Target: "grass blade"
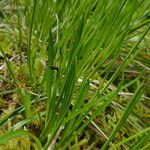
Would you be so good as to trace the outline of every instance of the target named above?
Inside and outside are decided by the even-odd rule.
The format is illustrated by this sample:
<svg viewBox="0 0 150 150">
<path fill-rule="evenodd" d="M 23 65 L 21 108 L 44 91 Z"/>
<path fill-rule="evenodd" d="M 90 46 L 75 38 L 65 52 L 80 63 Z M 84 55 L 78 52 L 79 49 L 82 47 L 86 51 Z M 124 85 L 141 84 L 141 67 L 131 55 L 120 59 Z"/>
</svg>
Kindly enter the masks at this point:
<svg viewBox="0 0 150 150">
<path fill-rule="evenodd" d="M 35 141 L 38 146 L 38 149 L 41 150 L 42 148 L 41 144 L 37 137 L 36 137 L 30 133 L 26 131 L 21 130 L 23 131 L 19 130 L 17 131 L 15 131 L 9 132 L 4 135 L 0 137 L 0 145 L 8 142 L 8 141 L 20 136 L 31 136 Z"/>
<path fill-rule="evenodd" d="M 134 107 L 140 98 L 143 93 L 144 89 L 144 85 L 142 83 L 136 91 L 134 95 L 128 104 L 128 105 L 124 111 L 122 116 L 118 122 L 115 128 L 109 138 L 105 143 L 102 148 L 102 150 L 108 149 L 107 148 L 107 147 L 112 140 L 112 138 L 113 140 L 120 129 L 124 124 L 128 117 L 132 111 Z"/>
</svg>

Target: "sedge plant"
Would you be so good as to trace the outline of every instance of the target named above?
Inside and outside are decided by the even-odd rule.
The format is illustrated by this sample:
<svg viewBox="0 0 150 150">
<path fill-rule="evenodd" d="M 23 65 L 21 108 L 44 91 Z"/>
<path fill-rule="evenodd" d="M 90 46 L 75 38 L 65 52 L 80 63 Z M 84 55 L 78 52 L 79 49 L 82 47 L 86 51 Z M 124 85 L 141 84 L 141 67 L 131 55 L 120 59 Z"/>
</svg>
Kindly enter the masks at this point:
<svg viewBox="0 0 150 150">
<path fill-rule="evenodd" d="M 0 144 L 2 148 L 12 149 L 37 149 L 41 150 L 62 149 L 94 149 L 98 148 L 103 150 L 110 149 L 144 149 L 149 148 L 149 132 L 148 121 L 143 116 L 148 114 L 148 106 L 144 104 L 149 102 L 149 81 L 148 77 L 150 69 L 149 57 L 150 53 L 148 42 L 150 42 L 150 4 L 149 0 L 83 0 L 13 0 L 0 2 L 1 25 L 0 30 L 0 51 L 1 63 L 0 78 L 1 84 L 0 95 L 3 103 L 8 107 L 4 101 L 7 101 L 6 97 L 10 96 L 11 101 L 16 101 L 7 113 L 2 112 L 2 116 L 0 122 Z M 22 137 L 27 140 L 27 144 L 23 144 L 25 141 L 18 139 Z M 91 138 L 94 133 L 96 138 Z M 18 119 L 18 115 L 21 115 L 21 119 Z M 15 141 L 21 144 L 15 144 Z"/>
</svg>

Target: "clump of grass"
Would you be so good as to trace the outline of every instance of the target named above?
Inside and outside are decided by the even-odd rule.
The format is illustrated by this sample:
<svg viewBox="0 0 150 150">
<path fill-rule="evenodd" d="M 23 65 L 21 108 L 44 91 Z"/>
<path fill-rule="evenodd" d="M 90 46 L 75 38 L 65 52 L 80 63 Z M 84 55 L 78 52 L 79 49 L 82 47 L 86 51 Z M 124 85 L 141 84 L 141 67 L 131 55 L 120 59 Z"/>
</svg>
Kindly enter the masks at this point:
<svg viewBox="0 0 150 150">
<path fill-rule="evenodd" d="M 1 89 L 0 94 L 2 101 L 1 111 L 4 112 L 3 105 L 6 104 L 6 111 L 10 102 L 13 106 L 9 113 L 1 117 L 0 124 L 2 133 L 0 139 L 0 144 L 2 148 L 29 149 L 41 149 L 45 150 L 50 149 L 94 149 L 98 148 L 103 150 L 108 149 L 144 149 L 149 147 L 149 141 L 148 112 L 149 107 L 145 104 L 150 100 L 149 95 L 149 82 L 147 77 L 149 74 L 150 66 L 148 57 L 150 52 L 148 43 L 150 40 L 149 35 L 150 23 L 149 12 L 150 2 L 147 0 L 119 0 L 101 1 L 95 0 L 77 1 L 73 0 L 67 1 L 63 0 L 59 1 L 37 0 L 16 0 L 9 2 L 2 1 L 0 9 L 2 23 L 0 30 L 0 38 L 1 42 L 0 47 L 0 71 L 2 74 L 0 77 L 0 83 Z M 5 128 L 11 122 L 9 129 Z M 19 119 L 17 115 L 22 115 Z M 5 144 L 10 141 L 10 145 Z"/>
</svg>

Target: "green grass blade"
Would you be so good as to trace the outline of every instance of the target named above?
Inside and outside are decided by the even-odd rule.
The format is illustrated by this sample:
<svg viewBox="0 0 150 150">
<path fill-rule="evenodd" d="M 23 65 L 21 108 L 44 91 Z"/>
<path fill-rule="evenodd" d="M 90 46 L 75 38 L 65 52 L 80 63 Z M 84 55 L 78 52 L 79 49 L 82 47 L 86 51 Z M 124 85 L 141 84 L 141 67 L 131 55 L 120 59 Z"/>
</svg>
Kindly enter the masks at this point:
<svg viewBox="0 0 150 150">
<path fill-rule="evenodd" d="M 50 144 L 53 138 L 54 138 L 62 123 L 65 118 L 65 116 L 69 108 L 69 106 L 71 102 L 71 98 L 73 90 L 73 89 L 75 82 L 75 71 L 76 65 L 75 60 L 70 67 L 68 72 L 66 76 L 66 79 L 64 84 L 64 88 L 62 90 L 62 95 L 60 95 L 61 97 L 59 98 L 62 98 L 63 95 L 63 100 L 61 105 L 60 116 L 58 120 L 57 121 L 56 127 L 53 128 L 51 134 L 51 135 L 46 144 L 44 148 L 44 150 L 46 150 Z M 46 130 L 49 131 L 49 129 Z"/>
<path fill-rule="evenodd" d="M 4 135 L 0 137 L 0 145 L 3 144 L 7 143 L 8 141 L 13 139 L 17 137 L 24 136 L 31 136 L 35 141 L 38 146 L 38 149 L 41 150 L 42 148 L 41 144 L 37 137 L 36 137 L 32 134 L 26 131 L 21 130 L 23 131 L 19 130 L 17 131 L 15 131 L 9 132 Z"/>
<path fill-rule="evenodd" d="M 147 128 L 137 133 L 122 141 L 115 145 L 114 144 L 115 148 L 116 148 L 125 143 L 135 138 L 137 138 L 137 137 L 145 134 L 146 133 L 150 131 L 150 127 Z M 138 142 L 141 141 L 141 143 L 139 144 L 143 144 L 145 140 L 148 136 L 147 134 L 146 136 L 144 136 L 144 140 L 143 140 L 142 141 L 140 139 Z M 139 145 L 137 147 L 137 143 L 136 143 L 133 149 L 133 146 L 132 149 L 136 150 L 137 149 Z M 143 137 L 143 136 L 142 137 L 142 139 L 143 139 Z M 109 149 L 111 150 L 111 148 Z M 113 149 L 113 148 L 112 147 L 112 149 Z"/>
<path fill-rule="evenodd" d="M 136 141 L 134 145 L 131 149 L 130 147 L 130 150 L 137 150 L 142 148 L 143 147 L 144 148 L 146 143 L 147 146 L 149 142 L 150 144 L 150 135 L 148 134 L 146 135 L 144 135 L 139 138 L 137 142 Z"/>
<path fill-rule="evenodd" d="M 27 119 L 31 117 L 31 98 L 29 94 L 30 93 L 28 93 L 22 89 L 21 92 L 23 104 L 24 104 L 26 117 Z"/>
<path fill-rule="evenodd" d="M 118 122 L 115 128 L 109 138 L 105 143 L 102 148 L 102 150 L 108 149 L 107 148 L 107 147 L 112 140 L 112 138 L 113 140 L 120 129 L 124 124 L 132 111 L 134 107 L 140 98 L 143 93 L 144 89 L 144 85 L 142 83 L 136 91 L 134 95 L 128 104 L 128 105 L 125 109 L 122 116 Z"/>
<path fill-rule="evenodd" d="M 70 139 L 66 139 L 68 140 L 63 144 L 65 145 L 62 145 L 63 149 L 65 149 L 68 145 L 75 137 L 76 136 L 89 124 L 90 124 L 91 121 L 105 109 L 114 99 L 117 95 L 119 91 L 120 90 L 123 83 L 123 77 L 122 75 L 122 79 L 118 87 L 115 91 L 111 93 L 109 97 L 107 97 L 105 102 L 103 102 L 101 106 L 99 106 L 95 112 L 87 119 L 89 120 L 86 120 L 82 126 L 78 129 L 74 131 L 71 135 L 72 136 L 68 138 Z M 90 110 L 90 109 L 87 108 L 86 111 L 85 111 L 82 119 L 84 119 L 88 114 Z"/>
<path fill-rule="evenodd" d="M 32 14 L 30 26 L 29 31 L 28 43 L 27 41 L 28 45 L 27 43 L 27 62 L 29 69 L 29 74 L 31 84 L 32 82 L 32 75 L 34 70 L 33 69 L 33 64 L 32 64 L 34 57 L 32 55 L 33 53 L 31 49 L 31 43 L 32 33 L 33 29 L 34 19 L 36 8 L 37 0 L 34 0 L 34 4 Z"/>
<path fill-rule="evenodd" d="M 18 44 L 18 51 L 20 58 L 20 66 L 23 62 L 22 53 L 22 46 L 21 48 L 22 44 L 22 36 L 23 38 L 22 33 L 22 27 L 21 22 L 22 24 L 21 20 L 21 16 L 19 10 L 18 6 L 19 8 L 19 4 L 18 0 L 14 0 L 16 1 L 17 11 L 18 27 L 19 34 L 18 32 L 19 35 L 17 36 L 19 37 Z"/>
<path fill-rule="evenodd" d="M 133 60 L 135 56 L 136 56 L 139 51 L 141 51 L 141 49 L 137 51 L 134 53 L 133 53 L 138 45 L 139 45 L 142 40 L 148 32 L 150 30 L 150 26 L 148 26 L 148 27 L 141 37 L 135 45 L 128 54 L 122 63 L 116 71 L 112 76 L 109 81 L 108 81 L 106 86 L 104 86 L 104 88 L 100 91 L 103 92 L 110 84 L 110 83 L 114 81 L 114 80 L 121 72 L 129 63 L 129 61 L 130 63 L 132 59 Z"/>
</svg>

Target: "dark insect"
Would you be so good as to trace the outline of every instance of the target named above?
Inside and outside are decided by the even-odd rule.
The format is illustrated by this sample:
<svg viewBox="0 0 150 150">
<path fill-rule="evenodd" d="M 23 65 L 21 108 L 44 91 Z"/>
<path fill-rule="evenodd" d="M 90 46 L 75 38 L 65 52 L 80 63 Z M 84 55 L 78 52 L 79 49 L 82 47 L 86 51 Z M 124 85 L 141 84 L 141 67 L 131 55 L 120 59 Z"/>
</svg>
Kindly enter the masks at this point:
<svg viewBox="0 0 150 150">
<path fill-rule="evenodd" d="M 50 66 L 50 69 L 54 70 L 59 71 L 59 68 L 56 66 Z"/>
</svg>

